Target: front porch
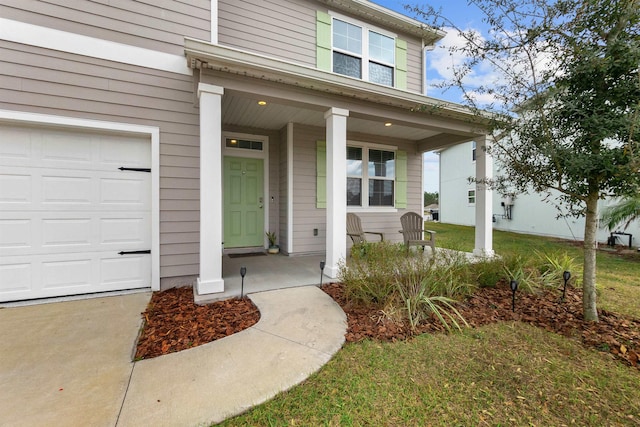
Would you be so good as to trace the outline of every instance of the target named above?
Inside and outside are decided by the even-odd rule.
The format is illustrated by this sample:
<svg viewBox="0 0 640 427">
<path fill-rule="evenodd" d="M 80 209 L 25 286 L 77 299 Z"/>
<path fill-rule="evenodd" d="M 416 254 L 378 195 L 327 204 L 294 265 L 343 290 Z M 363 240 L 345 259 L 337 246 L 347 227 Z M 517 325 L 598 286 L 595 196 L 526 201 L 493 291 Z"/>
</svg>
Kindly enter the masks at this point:
<svg viewBox="0 0 640 427">
<path fill-rule="evenodd" d="M 276 255 L 252 256 L 232 258 L 226 253 L 222 258 L 222 268 L 225 287 L 224 292 L 212 294 L 197 295 L 194 291 L 196 303 L 201 303 L 227 299 L 240 296 L 242 281 L 240 270 L 243 265 L 247 269 L 244 282 L 244 294 L 262 292 L 264 291 L 320 284 L 320 262 L 326 258 L 321 255 L 289 256 L 280 254 Z M 321 283 L 328 283 L 333 280 L 324 276 Z"/>
<path fill-rule="evenodd" d="M 319 261 L 326 260 L 325 276 L 337 278 L 339 262 L 347 257 L 346 214 L 351 211 L 361 216 L 364 226 L 383 232 L 393 242 L 401 241 L 399 218 L 407 211 L 422 212 L 422 153 L 473 140 L 477 141 L 476 177 L 481 180 L 491 176 L 492 164 L 481 148 L 489 143 L 480 123 L 475 123 L 469 113 L 454 105 L 445 105 L 419 94 L 382 86 L 250 54 L 187 39 L 186 53 L 192 67 L 198 71 L 197 94 L 200 113 L 200 218 L 199 243 L 200 273 L 196 284 L 197 292 L 211 300 L 240 295 L 240 267 L 246 262 L 245 293 L 262 290 L 261 285 L 273 287 L 273 281 L 283 281 L 281 287 L 320 283 Z M 478 184 L 476 191 L 476 254 L 491 255 L 491 191 Z M 291 259 L 268 257 L 230 259 L 223 255 L 225 250 L 260 246 L 265 231 L 275 232 L 281 248 Z M 225 158 L 257 158 L 260 169 L 236 168 L 238 179 L 225 171 Z M 225 195 L 241 195 L 255 205 L 255 210 L 245 215 L 241 205 L 232 213 L 227 207 Z M 235 231 L 252 230 L 259 239 L 244 246 L 229 238 L 231 228 Z M 244 184 L 255 171 L 256 182 L 249 188 Z M 261 275 L 274 273 L 282 278 L 265 280 Z M 261 221 L 247 225 L 248 214 Z M 238 141 L 251 143 L 242 150 Z M 237 189 L 226 184 L 238 181 Z M 283 262 L 282 267 L 276 268 L 273 262 Z M 307 254 L 322 254 L 312 258 Z"/>
</svg>

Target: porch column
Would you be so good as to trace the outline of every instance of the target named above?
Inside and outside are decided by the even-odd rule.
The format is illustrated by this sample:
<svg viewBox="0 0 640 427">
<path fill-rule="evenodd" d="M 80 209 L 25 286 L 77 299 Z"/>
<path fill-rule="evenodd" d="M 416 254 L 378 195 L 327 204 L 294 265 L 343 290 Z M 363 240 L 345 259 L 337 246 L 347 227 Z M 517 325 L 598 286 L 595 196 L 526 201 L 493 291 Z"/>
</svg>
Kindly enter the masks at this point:
<svg viewBox="0 0 640 427">
<path fill-rule="evenodd" d="M 222 214 L 223 197 L 222 184 L 222 154 L 221 99 L 225 88 L 199 82 L 198 89 L 200 116 L 200 272 L 197 282 L 197 290 L 199 295 L 224 292 L 224 282 L 222 278 L 223 233 Z"/>
<path fill-rule="evenodd" d="M 488 185 L 481 183 L 476 183 L 475 228 L 475 247 L 473 253 L 479 256 L 486 256 L 490 257 L 494 255 L 492 244 L 492 212 L 493 194 Z M 485 135 L 485 137 L 476 140 L 476 179 L 479 181 L 493 177 L 493 163 L 492 159 L 486 152 L 486 148 L 490 143 L 490 137 Z"/>
<path fill-rule="evenodd" d="M 323 115 L 326 121 L 326 139 L 327 185 L 326 210 L 327 214 L 326 245 L 326 259 L 325 274 L 331 278 L 338 278 L 338 261 L 346 259 L 346 187 L 347 183 L 346 164 L 346 135 L 348 110 L 336 108 L 332 108 Z"/>
</svg>

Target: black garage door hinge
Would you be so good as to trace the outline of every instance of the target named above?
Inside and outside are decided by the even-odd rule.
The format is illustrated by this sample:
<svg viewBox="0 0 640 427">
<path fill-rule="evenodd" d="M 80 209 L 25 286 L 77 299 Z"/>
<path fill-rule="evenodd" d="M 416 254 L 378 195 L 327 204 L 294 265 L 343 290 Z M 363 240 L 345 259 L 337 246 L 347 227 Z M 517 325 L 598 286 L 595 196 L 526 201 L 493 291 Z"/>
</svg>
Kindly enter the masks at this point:
<svg viewBox="0 0 640 427">
<path fill-rule="evenodd" d="M 138 250 L 136 251 L 121 251 L 117 253 L 120 255 L 124 255 L 141 254 L 150 254 L 151 252 L 151 250 Z"/>
<path fill-rule="evenodd" d="M 122 171 L 129 171 L 142 172 L 146 172 L 150 173 L 152 169 L 148 168 L 135 168 L 121 167 L 117 168 Z"/>
</svg>

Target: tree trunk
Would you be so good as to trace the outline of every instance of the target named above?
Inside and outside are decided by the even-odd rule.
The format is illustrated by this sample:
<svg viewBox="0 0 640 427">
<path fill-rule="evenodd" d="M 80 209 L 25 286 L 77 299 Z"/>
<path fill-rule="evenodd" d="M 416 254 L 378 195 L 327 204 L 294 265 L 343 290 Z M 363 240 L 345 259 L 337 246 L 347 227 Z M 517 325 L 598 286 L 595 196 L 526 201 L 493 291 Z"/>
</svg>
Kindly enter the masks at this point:
<svg viewBox="0 0 640 427">
<path fill-rule="evenodd" d="M 589 321 L 598 322 L 598 315 L 596 305 L 596 241 L 597 223 L 598 193 L 596 192 L 589 195 L 587 201 L 584 240 L 584 255 L 583 278 L 583 315 L 585 320 Z"/>
</svg>

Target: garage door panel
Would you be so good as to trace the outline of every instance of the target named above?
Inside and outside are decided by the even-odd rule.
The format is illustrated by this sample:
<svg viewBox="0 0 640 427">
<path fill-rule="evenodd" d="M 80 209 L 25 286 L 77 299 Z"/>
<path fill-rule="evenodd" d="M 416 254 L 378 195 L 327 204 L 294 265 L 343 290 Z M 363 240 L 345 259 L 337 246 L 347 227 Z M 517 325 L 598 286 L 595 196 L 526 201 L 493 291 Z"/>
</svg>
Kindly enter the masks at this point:
<svg viewBox="0 0 640 427">
<path fill-rule="evenodd" d="M 0 251 L 12 251 L 18 249 L 30 248 L 32 245 L 32 221 L 28 219 L 0 219 Z"/>
<path fill-rule="evenodd" d="M 22 128 L 7 128 L 2 133 L 3 137 L 0 140 L 0 164 L 5 165 L 27 165 L 31 163 L 34 150 L 33 149 L 32 139 L 33 137 L 29 130 Z"/>
<path fill-rule="evenodd" d="M 122 139 L 117 137 L 103 135 L 99 137 L 98 148 L 98 155 L 97 162 L 101 165 L 104 170 L 109 170 L 113 167 L 149 167 L 149 163 L 147 159 L 151 159 L 150 146 L 145 140 L 131 141 L 122 141 Z"/>
<path fill-rule="evenodd" d="M 106 288 L 111 288 L 118 287 L 122 288 L 127 287 L 137 287 L 144 286 L 146 272 L 150 267 L 150 257 L 143 255 L 123 255 L 116 258 L 104 258 L 100 260 L 102 282 L 102 286 Z"/>
<path fill-rule="evenodd" d="M 30 262 L 17 262 L 0 265 L 0 294 L 19 294 L 26 295 L 32 290 L 32 267 Z"/>
<path fill-rule="evenodd" d="M 6 209 L 12 206 L 28 204 L 32 202 L 32 177 L 27 175 L 19 174 L 2 174 L 0 177 L 0 209 Z M 6 169 L 4 173 L 8 173 Z"/>
<path fill-rule="evenodd" d="M 92 261 L 91 257 L 79 257 L 75 256 L 73 260 L 59 260 L 43 261 L 41 269 L 42 273 L 42 290 L 53 289 L 59 289 L 66 290 L 84 287 L 88 289 L 92 287 Z M 73 293 L 77 293 L 77 289 L 74 289 Z"/>
<path fill-rule="evenodd" d="M 41 164 L 45 167 L 63 168 L 84 169 L 89 169 L 92 165 L 92 153 L 94 144 L 92 144 L 93 137 L 89 137 L 85 134 L 81 134 L 66 132 L 63 133 L 54 131 L 49 134 L 44 134 L 42 139 L 41 148 Z"/>
<path fill-rule="evenodd" d="M 148 218 L 144 217 L 136 218 L 102 218 L 100 222 L 100 244 L 106 246 L 111 246 L 116 245 L 128 250 L 132 247 L 136 247 L 148 249 L 150 246 L 150 233 L 145 229 L 144 224 L 148 222 Z"/>
<path fill-rule="evenodd" d="M 41 181 L 41 186 L 42 190 L 41 201 L 43 205 L 58 204 L 71 204 L 90 205 L 93 201 L 95 194 L 94 188 L 92 188 L 92 179 L 85 177 L 57 176 L 42 176 Z"/>
<path fill-rule="evenodd" d="M 112 205 L 124 205 L 129 207 L 146 208 L 149 202 L 146 196 L 149 192 L 150 188 L 150 180 L 138 173 L 139 178 L 102 178 L 100 181 L 100 203 Z"/>
<path fill-rule="evenodd" d="M 122 251 L 151 250 L 151 173 L 118 170 L 120 166 L 149 168 L 151 157 L 149 139 L 40 128 L 23 128 L 0 125 L 0 301 L 7 301 L 147 287 L 151 284 L 151 258 L 150 254 L 118 255 Z"/>
<path fill-rule="evenodd" d="M 49 218 L 42 220 L 42 229 L 41 233 L 42 239 L 42 245 L 44 248 L 65 246 L 70 247 L 85 246 L 90 247 L 92 244 L 92 222 L 91 218 L 81 218 L 53 219 Z"/>
</svg>

